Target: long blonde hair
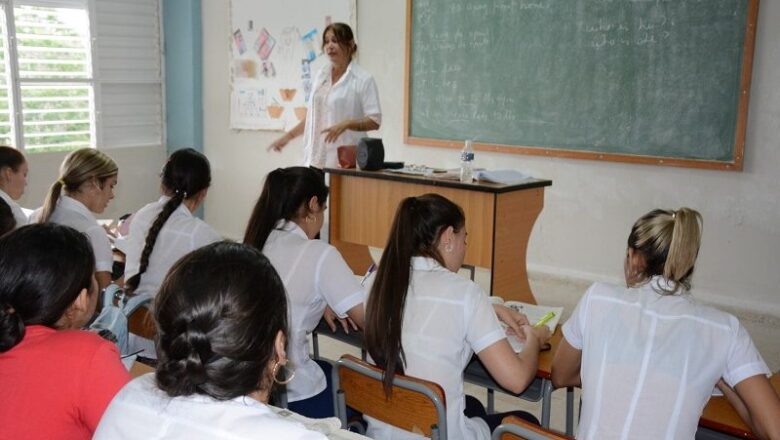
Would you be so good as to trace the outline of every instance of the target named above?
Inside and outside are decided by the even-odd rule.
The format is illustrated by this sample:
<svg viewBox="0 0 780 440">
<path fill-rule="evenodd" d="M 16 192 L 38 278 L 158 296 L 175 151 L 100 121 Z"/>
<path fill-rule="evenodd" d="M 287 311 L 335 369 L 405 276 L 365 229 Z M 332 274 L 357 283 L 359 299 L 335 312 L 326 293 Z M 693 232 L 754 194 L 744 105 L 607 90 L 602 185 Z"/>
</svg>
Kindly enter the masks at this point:
<svg viewBox="0 0 780 440">
<path fill-rule="evenodd" d="M 39 222 L 44 223 L 49 220 L 57 204 L 63 189 L 69 192 L 75 192 L 85 183 L 94 178 L 98 181 L 101 187 L 107 179 L 118 174 L 118 168 L 116 164 L 110 157 L 98 150 L 89 148 L 84 148 L 72 152 L 67 155 L 60 166 L 59 177 L 51 186 L 45 201 Z"/>
<path fill-rule="evenodd" d="M 678 290 L 689 291 L 691 286 L 690 279 L 693 272 L 701 241 L 702 217 L 698 211 L 684 207 L 675 211 L 671 210 L 654 210 L 643 216 L 634 224 L 628 239 L 628 247 L 639 252 L 644 257 L 645 267 L 641 279 L 646 280 L 652 276 L 661 275 L 672 285 L 671 289 L 661 288 L 661 294 L 675 294 Z"/>
</svg>

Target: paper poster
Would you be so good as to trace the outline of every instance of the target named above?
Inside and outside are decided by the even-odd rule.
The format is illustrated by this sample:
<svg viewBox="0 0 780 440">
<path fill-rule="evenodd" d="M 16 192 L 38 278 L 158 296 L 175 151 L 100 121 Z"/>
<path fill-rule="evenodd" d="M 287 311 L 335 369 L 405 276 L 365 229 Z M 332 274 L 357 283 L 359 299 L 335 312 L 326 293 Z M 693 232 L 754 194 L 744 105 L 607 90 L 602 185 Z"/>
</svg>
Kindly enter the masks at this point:
<svg viewBox="0 0 780 440">
<path fill-rule="evenodd" d="M 231 0 L 231 59 L 230 64 L 231 76 L 231 128 L 242 129 L 282 130 L 292 128 L 306 116 L 307 102 L 311 93 L 313 77 L 328 61 L 321 51 L 323 30 L 331 22 L 346 22 L 356 31 L 354 20 L 355 0 L 334 0 L 326 2 L 315 0 L 289 0 L 282 2 L 267 0 Z"/>
</svg>

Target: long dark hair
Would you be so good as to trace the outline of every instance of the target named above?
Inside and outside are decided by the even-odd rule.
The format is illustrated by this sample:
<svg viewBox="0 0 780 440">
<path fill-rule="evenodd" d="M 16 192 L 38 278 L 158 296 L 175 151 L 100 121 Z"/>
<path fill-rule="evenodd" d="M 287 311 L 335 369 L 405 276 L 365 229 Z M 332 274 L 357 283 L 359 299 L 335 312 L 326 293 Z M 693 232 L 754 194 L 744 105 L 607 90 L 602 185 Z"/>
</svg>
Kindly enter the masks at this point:
<svg viewBox="0 0 780 440">
<path fill-rule="evenodd" d="M 312 197 L 316 197 L 320 206 L 326 203 L 328 195 L 328 191 L 322 171 L 313 168 L 303 167 L 277 168 L 268 174 L 260 196 L 254 208 L 245 232 L 244 243 L 252 245 L 258 249 L 262 250 L 270 234 L 279 220 L 292 220 L 298 216 L 302 207 L 308 210 L 308 202 Z"/>
<path fill-rule="evenodd" d="M 221 400 L 227 400 L 259 390 L 270 389 L 272 380 L 267 367 L 275 356 L 274 342 L 280 330 L 287 335 L 287 305 L 284 287 L 277 273 L 264 255 L 254 247 L 228 242 L 217 242 L 194 251 L 177 262 L 166 278 L 156 299 L 154 317 L 158 329 L 157 344 L 158 365 L 156 375 L 158 387 L 172 397 L 202 394 Z"/>
<path fill-rule="evenodd" d="M 13 214 L 11 207 L 6 203 L 4 199 L 0 198 L 0 236 L 14 229 L 16 225 L 16 220 Z"/>
<path fill-rule="evenodd" d="M 160 232 L 163 227 L 172 214 L 181 204 L 185 200 L 195 196 L 203 190 L 210 186 L 211 178 L 209 162 L 205 155 L 191 148 L 177 150 L 171 155 L 163 168 L 161 176 L 164 191 L 171 196 L 170 200 L 165 204 L 148 231 L 140 260 L 139 272 L 126 281 L 126 287 L 130 292 L 137 289 L 142 276 L 148 268 L 149 260 Z"/>
<path fill-rule="evenodd" d="M 373 360 L 386 371 L 383 378 L 385 393 L 390 396 L 393 378 L 396 373 L 402 374 L 405 357 L 402 345 L 402 326 L 405 303 L 411 275 L 411 261 L 413 256 L 423 256 L 433 258 L 444 266 L 444 262 L 436 247 L 444 229 L 451 226 L 457 232 L 465 226 L 465 215 L 460 207 L 444 197 L 437 194 L 428 194 L 417 197 L 410 197 L 403 200 L 397 210 L 387 244 L 381 258 L 373 285 L 367 302 L 364 334 L 366 347 Z"/>
<path fill-rule="evenodd" d="M 95 262 L 91 244 L 85 235 L 69 227 L 50 223 L 24 226 L 0 238 L 0 324 L 0 353 L 10 350 L 23 339 L 27 325 L 41 325 L 55 328 L 56 324 L 79 295 L 83 289 L 91 289 Z"/>
</svg>

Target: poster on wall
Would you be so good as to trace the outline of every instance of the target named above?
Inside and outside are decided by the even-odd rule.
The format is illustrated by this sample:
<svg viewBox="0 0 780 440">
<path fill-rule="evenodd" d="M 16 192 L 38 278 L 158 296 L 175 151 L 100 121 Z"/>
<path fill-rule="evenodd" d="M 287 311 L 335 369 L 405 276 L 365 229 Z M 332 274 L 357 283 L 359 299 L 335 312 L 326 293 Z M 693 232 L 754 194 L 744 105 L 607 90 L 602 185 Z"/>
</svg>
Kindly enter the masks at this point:
<svg viewBox="0 0 780 440">
<path fill-rule="evenodd" d="M 289 130 L 305 117 L 313 78 L 319 69 L 329 63 L 321 48 L 324 28 L 332 22 L 346 22 L 355 30 L 355 0 L 286 0 L 282 2 L 275 0 L 231 0 L 230 72 L 231 84 L 230 124 L 232 129 Z"/>
</svg>

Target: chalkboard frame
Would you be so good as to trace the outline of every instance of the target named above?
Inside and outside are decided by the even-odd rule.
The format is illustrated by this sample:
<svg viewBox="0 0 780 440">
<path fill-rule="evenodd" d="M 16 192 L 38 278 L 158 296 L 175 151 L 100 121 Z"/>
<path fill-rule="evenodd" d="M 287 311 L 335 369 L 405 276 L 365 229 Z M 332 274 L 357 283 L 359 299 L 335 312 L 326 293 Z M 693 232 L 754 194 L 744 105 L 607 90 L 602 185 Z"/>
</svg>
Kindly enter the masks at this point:
<svg viewBox="0 0 780 440">
<path fill-rule="evenodd" d="M 756 27 L 760 0 L 746 0 L 748 4 L 741 68 L 740 89 L 734 140 L 731 159 L 726 161 L 687 159 L 675 157 L 621 154 L 592 151 L 571 150 L 562 148 L 538 147 L 523 145 L 507 145 L 475 142 L 473 147 L 477 150 L 527 155 L 620 162 L 691 168 L 734 171 L 742 171 L 743 167 L 745 141 L 756 33 Z M 440 147 L 456 149 L 462 148 L 463 139 L 444 140 L 412 136 L 410 132 L 411 128 L 411 64 L 412 48 L 413 4 L 415 0 L 407 0 L 406 7 L 404 100 L 404 117 L 403 121 L 404 143 L 411 145 Z"/>
</svg>

